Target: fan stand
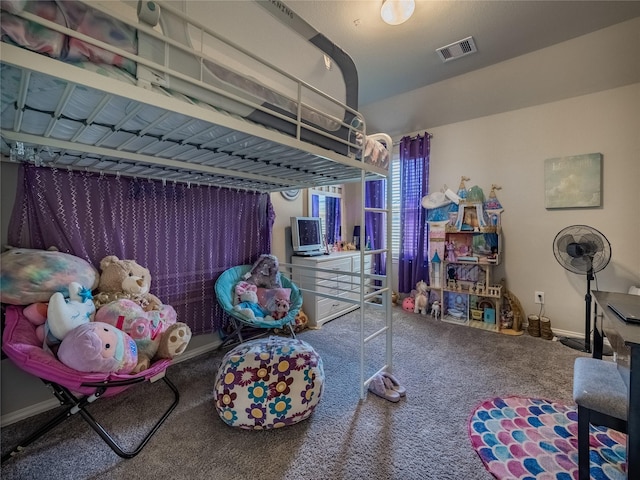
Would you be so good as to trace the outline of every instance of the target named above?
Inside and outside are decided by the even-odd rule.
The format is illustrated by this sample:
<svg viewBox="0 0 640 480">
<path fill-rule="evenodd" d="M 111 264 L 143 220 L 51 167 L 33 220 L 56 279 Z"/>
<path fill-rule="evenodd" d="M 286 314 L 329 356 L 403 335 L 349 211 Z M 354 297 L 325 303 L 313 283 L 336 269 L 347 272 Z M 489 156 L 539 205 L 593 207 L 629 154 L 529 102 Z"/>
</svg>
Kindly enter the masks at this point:
<svg viewBox="0 0 640 480">
<path fill-rule="evenodd" d="M 584 341 L 578 338 L 568 337 L 564 337 L 560 338 L 560 342 L 564 345 L 573 349 L 576 350 L 587 353 L 592 353 L 591 344 L 591 306 L 592 298 L 590 285 L 593 278 L 594 280 L 593 269 L 590 269 L 587 274 L 587 291 L 585 295 L 585 330 Z M 603 350 L 602 354 L 605 356 L 610 356 L 613 354 L 611 348 L 603 344 Z"/>
</svg>

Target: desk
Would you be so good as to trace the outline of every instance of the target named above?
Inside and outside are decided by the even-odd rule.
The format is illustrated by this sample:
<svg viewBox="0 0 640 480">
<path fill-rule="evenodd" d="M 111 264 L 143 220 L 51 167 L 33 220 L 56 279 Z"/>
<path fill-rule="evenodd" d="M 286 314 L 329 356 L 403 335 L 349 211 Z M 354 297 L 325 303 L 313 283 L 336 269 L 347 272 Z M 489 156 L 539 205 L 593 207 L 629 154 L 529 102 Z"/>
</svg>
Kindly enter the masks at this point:
<svg viewBox="0 0 640 480">
<path fill-rule="evenodd" d="M 603 335 L 607 337 L 613 349 L 618 369 L 627 387 L 628 393 L 628 406 L 627 471 L 627 479 L 640 479 L 640 324 L 627 323 L 620 319 L 607 305 L 610 301 L 621 300 L 640 304 L 640 296 L 618 293 L 595 291 L 591 292 L 595 300 L 594 311 L 594 358 L 602 358 Z"/>
</svg>

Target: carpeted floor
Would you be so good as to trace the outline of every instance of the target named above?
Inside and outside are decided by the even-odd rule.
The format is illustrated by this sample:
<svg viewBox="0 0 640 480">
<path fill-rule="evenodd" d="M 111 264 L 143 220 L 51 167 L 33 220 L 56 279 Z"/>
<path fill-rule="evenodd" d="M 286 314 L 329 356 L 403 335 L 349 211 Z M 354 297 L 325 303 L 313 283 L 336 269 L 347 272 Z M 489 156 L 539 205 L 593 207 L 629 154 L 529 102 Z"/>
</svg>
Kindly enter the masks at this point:
<svg viewBox="0 0 640 480">
<path fill-rule="evenodd" d="M 387 479 L 487 480 L 493 478 L 472 447 L 468 435 L 468 419 L 477 406 L 488 398 L 513 395 L 552 399 L 571 406 L 573 360 L 581 354 L 559 343 L 526 336 L 513 337 L 445 323 L 394 308 L 394 373 L 407 389 L 407 396 L 395 404 L 370 394 L 364 401 L 359 401 L 359 314 L 355 312 L 324 325 L 321 330 L 306 330 L 298 336 L 313 346 L 323 358 L 327 386 L 316 410 L 308 420 L 286 428 L 267 431 L 249 431 L 234 429 L 221 422 L 212 403 L 213 378 L 225 351 L 212 352 L 170 367 L 169 376 L 181 392 L 180 405 L 137 457 L 127 461 L 114 454 L 81 418 L 72 418 L 29 447 L 26 451 L 2 465 L 0 476 L 4 479 L 103 479 L 128 478 L 264 480 Z M 140 429 L 148 428 L 168 399 L 163 389 L 144 384 L 116 397 L 97 401 L 90 411 L 125 443 L 133 444 Z M 49 412 L 2 429 L 2 452 L 51 416 Z M 383 345 L 380 337 L 367 350 L 367 369 L 371 371 L 382 365 Z M 367 324 L 371 329 L 380 322 L 378 313 L 367 311 Z"/>
<path fill-rule="evenodd" d="M 499 480 L 514 480 L 541 479 L 570 480 L 578 477 L 577 420 L 577 408 L 546 400 L 513 396 L 503 398 L 499 397 L 483 402 L 475 411 L 469 422 L 469 432 L 472 444 L 488 470 Z M 626 480 L 626 435 L 608 428 L 590 426 L 590 438 L 591 478 L 602 480 Z"/>
</svg>

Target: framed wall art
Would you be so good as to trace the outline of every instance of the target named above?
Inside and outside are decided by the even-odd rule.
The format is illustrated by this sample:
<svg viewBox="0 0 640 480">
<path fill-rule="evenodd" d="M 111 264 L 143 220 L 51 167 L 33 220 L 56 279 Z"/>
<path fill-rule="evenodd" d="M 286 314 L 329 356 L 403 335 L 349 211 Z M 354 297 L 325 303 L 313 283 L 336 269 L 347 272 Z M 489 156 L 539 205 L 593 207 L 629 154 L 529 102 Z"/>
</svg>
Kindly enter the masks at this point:
<svg viewBox="0 0 640 480">
<path fill-rule="evenodd" d="M 602 207 L 602 153 L 592 153 L 587 154 L 546 159 L 544 164 L 545 208 L 549 209 Z"/>
</svg>

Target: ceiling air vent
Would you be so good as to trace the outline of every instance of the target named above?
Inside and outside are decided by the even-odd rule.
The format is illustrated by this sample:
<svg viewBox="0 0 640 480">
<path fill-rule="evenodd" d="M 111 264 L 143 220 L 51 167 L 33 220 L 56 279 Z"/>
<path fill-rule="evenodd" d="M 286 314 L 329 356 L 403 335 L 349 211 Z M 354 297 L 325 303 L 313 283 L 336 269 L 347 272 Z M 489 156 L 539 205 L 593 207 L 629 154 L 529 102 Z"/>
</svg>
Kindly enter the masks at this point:
<svg viewBox="0 0 640 480">
<path fill-rule="evenodd" d="M 447 62 L 468 55 L 477 51 L 473 38 L 471 36 L 443 47 L 437 49 L 436 51 L 443 62 Z"/>
</svg>

